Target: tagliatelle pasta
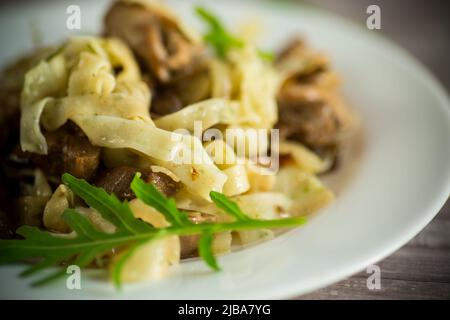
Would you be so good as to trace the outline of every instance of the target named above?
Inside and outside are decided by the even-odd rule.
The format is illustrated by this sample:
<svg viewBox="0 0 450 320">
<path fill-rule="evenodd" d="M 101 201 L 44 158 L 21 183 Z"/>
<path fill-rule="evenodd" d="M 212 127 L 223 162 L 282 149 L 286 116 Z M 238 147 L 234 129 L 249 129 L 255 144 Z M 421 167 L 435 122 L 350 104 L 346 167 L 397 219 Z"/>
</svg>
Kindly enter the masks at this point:
<svg viewBox="0 0 450 320">
<path fill-rule="evenodd" d="M 326 170 L 330 163 L 328 163 L 310 151 L 305 147 L 301 144 L 293 142 L 282 141 L 279 146 L 279 152 L 281 156 L 290 156 L 293 160 L 297 166 L 306 172 L 309 172 L 314 174 L 322 172 Z"/>
<path fill-rule="evenodd" d="M 240 119 L 238 117 L 237 113 L 239 109 L 239 105 L 237 102 L 226 99 L 221 99 L 217 98 L 215 99 L 205 100 L 195 104 L 186 107 L 179 111 L 157 119 L 155 121 L 156 126 L 169 131 L 173 131 L 181 129 L 185 129 L 191 132 L 194 132 L 194 126 L 196 122 L 201 125 L 202 131 L 218 124 L 226 124 L 239 123 Z"/>
<path fill-rule="evenodd" d="M 233 78 L 238 79 L 235 85 L 237 98 L 241 103 L 240 111 L 243 117 L 247 119 L 247 126 L 254 128 L 263 128 L 268 129 L 272 128 L 277 120 L 277 114 L 276 95 L 280 82 L 276 72 L 259 58 L 255 46 L 247 46 L 241 49 L 232 51 L 229 55 L 232 67 Z"/>
<path fill-rule="evenodd" d="M 24 86 L 21 97 L 21 144 L 24 151 L 47 154 L 47 144 L 40 130 L 41 114 L 43 118 L 43 125 L 50 130 L 55 130 L 76 114 L 114 114 L 128 118 L 139 118 L 151 122 L 148 110 L 150 95 L 149 91 L 140 79 L 140 74 L 131 54 L 126 46 L 114 39 L 102 39 L 91 37 L 73 38 L 59 50 L 55 56 L 42 61 L 26 74 Z M 116 78 L 112 75 L 114 64 L 122 68 L 124 73 Z M 111 58 L 106 55 L 111 48 Z"/>
<path fill-rule="evenodd" d="M 184 184 L 196 193 L 208 199 L 210 191 L 220 191 L 225 183 L 226 177 L 214 164 L 204 150 L 200 142 L 197 138 L 174 133 L 159 129 L 144 122 L 136 120 L 128 120 L 115 117 L 101 116 L 86 117 L 80 116 L 73 119 L 95 144 L 103 147 L 114 148 L 128 148 L 139 152 L 151 158 L 154 163 L 166 167 L 177 175 Z"/>
</svg>

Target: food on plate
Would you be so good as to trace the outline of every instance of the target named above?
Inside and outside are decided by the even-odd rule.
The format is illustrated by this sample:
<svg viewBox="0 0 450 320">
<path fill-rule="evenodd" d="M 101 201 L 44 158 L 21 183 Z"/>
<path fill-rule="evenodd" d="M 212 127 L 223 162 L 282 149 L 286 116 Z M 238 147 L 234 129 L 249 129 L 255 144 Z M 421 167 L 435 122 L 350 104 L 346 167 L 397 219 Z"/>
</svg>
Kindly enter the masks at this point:
<svg viewBox="0 0 450 320">
<path fill-rule="evenodd" d="M 302 40 L 296 39 L 276 55 L 261 49 L 250 40 L 242 38 L 228 30 L 220 20 L 205 8 L 196 8 L 196 13 L 205 24 L 206 31 L 202 37 L 159 1 L 123 0 L 113 3 L 106 14 L 101 35 L 71 37 L 58 46 L 40 49 L 6 68 L 0 78 L 0 93 L 3 103 L 0 115 L 2 150 L 0 229 L 0 264 L 25 260 L 33 263 L 24 274 L 32 274 L 48 266 L 70 264 L 108 269 L 115 283 L 157 279 L 166 276 L 182 259 L 200 256 L 213 269 L 219 270 L 215 255 L 230 252 L 234 247 L 274 237 L 273 229 L 294 227 L 304 223 L 306 215 L 312 214 L 333 200 L 333 194 L 317 177 L 332 170 L 340 147 L 353 124 L 353 116 L 339 92 L 339 76 L 333 71 L 327 56 L 312 49 Z M 45 283 L 62 274 L 60 270 L 36 283 Z"/>
</svg>

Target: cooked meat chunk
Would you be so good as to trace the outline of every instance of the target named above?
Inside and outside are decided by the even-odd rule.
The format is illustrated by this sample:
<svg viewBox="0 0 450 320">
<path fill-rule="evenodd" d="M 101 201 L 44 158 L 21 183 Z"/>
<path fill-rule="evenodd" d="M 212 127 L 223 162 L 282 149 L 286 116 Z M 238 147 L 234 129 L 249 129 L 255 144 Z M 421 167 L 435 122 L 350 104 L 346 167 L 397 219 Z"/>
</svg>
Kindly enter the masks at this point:
<svg viewBox="0 0 450 320">
<path fill-rule="evenodd" d="M 277 55 L 276 62 L 276 67 L 282 74 L 286 74 L 291 77 L 308 75 L 327 68 L 329 64 L 329 60 L 326 54 L 315 51 L 308 47 L 303 39 L 295 38 Z"/>
<path fill-rule="evenodd" d="M 17 228 L 20 221 L 20 213 L 17 209 L 16 202 L 17 198 L 22 195 L 22 188 L 26 179 L 20 175 L 22 167 L 21 163 L 17 168 L 11 164 L 7 156 L 2 154 L 0 158 L 0 239 L 9 239 L 14 237 Z"/>
<path fill-rule="evenodd" d="M 181 254 L 181 258 L 187 258 L 195 256 L 198 254 L 197 252 L 199 237 L 199 235 L 191 235 L 189 236 L 181 236 L 180 238 Z M 190 221 L 196 224 L 205 223 L 212 223 L 217 222 L 217 216 L 209 214 L 196 212 L 189 212 L 188 217 Z"/>
<path fill-rule="evenodd" d="M 48 175 L 60 178 L 62 174 L 67 172 L 79 178 L 90 180 L 96 172 L 100 162 L 100 148 L 91 144 L 89 140 L 84 133 L 72 124 L 68 124 L 54 132 L 47 132 L 44 134 L 48 145 L 48 155 L 40 155 L 34 154 L 31 156 L 34 163 Z"/>
<path fill-rule="evenodd" d="M 95 179 L 94 184 L 104 189 L 109 193 L 113 193 L 121 200 L 131 200 L 136 197 L 130 187 L 131 182 L 138 171 L 140 171 L 142 175 L 142 179 L 148 183 L 154 184 L 156 188 L 167 196 L 171 196 L 174 195 L 178 188 L 178 184 L 168 176 L 162 173 L 157 173 L 147 170 L 139 170 L 135 168 L 126 166 L 122 166 L 106 170 L 100 173 L 98 177 Z"/>
<path fill-rule="evenodd" d="M 301 88 L 294 90 L 290 89 L 281 90 L 278 100 L 279 108 L 279 118 L 277 126 L 280 130 L 280 135 L 285 138 L 299 141 L 312 148 L 316 148 L 333 145 L 337 143 L 339 127 L 339 123 L 331 106 L 327 102 L 320 99 L 306 99 L 303 95 Z"/>
<path fill-rule="evenodd" d="M 0 239 L 8 239 L 13 237 L 16 229 L 16 225 L 13 220 L 8 214 L 12 212 L 11 207 L 11 195 L 9 181 L 7 181 L 5 175 L 0 168 Z"/>
<path fill-rule="evenodd" d="M 209 69 L 206 63 L 205 47 L 198 41 L 180 24 L 175 16 L 161 5 L 156 3 L 149 3 L 145 5 L 128 1 L 118 1 L 113 4 L 105 18 L 105 35 L 118 37 L 128 44 L 135 54 L 143 69 L 144 77 L 152 92 L 151 112 L 155 116 L 162 116 L 178 111 L 186 106 L 209 97 L 210 91 Z"/>
<path fill-rule="evenodd" d="M 105 25 L 105 32 L 107 36 L 113 36 L 121 39 L 128 44 L 140 61 L 152 74 L 159 82 L 167 83 L 181 74 L 188 72 L 196 67 L 197 62 L 203 51 L 203 47 L 201 46 L 183 31 L 173 14 L 159 4 L 155 3 L 142 4 L 123 1 L 116 1 L 109 10 L 104 21 Z"/>
<path fill-rule="evenodd" d="M 149 171 L 151 172 L 143 172 L 143 178 L 147 183 L 151 183 L 163 193 L 167 196 L 173 196 L 177 191 L 180 185 L 167 175 L 163 173 L 159 172 L 153 172 Z"/>
<path fill-rule="evenodd" d="M 101 172 L 98 177 L 95 178 L 94 183 L 97 186 L 102 188 L 110 194 L 114 194 L 121 200 L 130 200 L 136 197 L 135 196 L 130 188 L 130 184 L 137 170 L 134 168 L 123 166 Z"/>
<path fill-rule="evenodd" d="M 157 86 L 152 99 L 151 112 L 158 115 L 166 115 L 178 111 L 186 106 L 200 101 L 209 98 L 211 92 L 209 71 L 207 66 L 204 65 L 191 73 L 186 74 L 182 77 L 175 80 L 167 84 Z"/>
<path fill-rule="evenodd" d="M 11 221 L 7 214 L 2 210 L 0 210 L 0 239 L 10 239 L 14 237 L 15 233 L 15 226 Z"/>
<path fill-rule="evenodd" d="M 164 115 L 170 114 L 177 111 L 181 110 L 183 108 L 183 104 L 178 94 L 172 90 L 163 89 L 156 92 L 152 99 L 151 112 L 161 116 Z"/>
<path fill-rule="evenodd" d="M 341 133 L 347 122 L 349 115 L 341 100 L 338 90 L 338 82 L 335 74 L 329 70 L 327 58 L 323 55 L 307 48 L 303 41 L 296 39 L 281 52 L 277 60 L 277 67 L 284 76 L 285 80 L 278 93 L 277 97 L 279 117 L 276 127 L 280 129 L 280 135 L 282 139 L 289 139 L 299 141 L 314 150 L 332 150 L 338 145 Z"/>
</svg>

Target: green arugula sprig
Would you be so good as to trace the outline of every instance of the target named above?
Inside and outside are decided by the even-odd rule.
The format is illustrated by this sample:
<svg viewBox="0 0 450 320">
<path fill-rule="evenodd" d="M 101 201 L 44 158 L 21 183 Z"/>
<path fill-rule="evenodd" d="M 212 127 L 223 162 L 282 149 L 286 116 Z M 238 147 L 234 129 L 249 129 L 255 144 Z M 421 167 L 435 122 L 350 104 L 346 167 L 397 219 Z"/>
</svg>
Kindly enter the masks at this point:
<svg viewBox="0 0 450 320">
<path fill-rule="evenodd" d="M 195 9 L 198 16 L 208 25 L 209 29 L 203 36 L 204 41 L 212 46 L 217 56 L 222 59 L 226 58 L 228 51 L 233 48 L 241 48 L 245 45 L 244 41 L 235 36 L 228 32 L 223 24 L 218 17 L 208 10 L 202 7 L 198 6 Z M 273 61 L 273 54 L 266 51 L 258 50 L 258 53 L 261 58 L 268 61 Z"/>
<path fill-rule="evenodd" d="M 0 240 L 0 264 L 4 264 L 31 259 L 41 259 L 37 263 L 28 267 L 21 275 L 29 276 L 49 267 L 66 263 L 75 264 L 81 267 L 85 267 L 92 263 L 96 258 L 116 249 L 127 248 L 126 252 L 114 266 L 112 277 L 116 286 L 120 288 L 121 282 L 120 276 L 122 268 L 127 260 L 139 246 L 150 241 L 172 235 L 178 236 L 200 234 L 200 238 L 198 246 L 200 256 L 214 270 L 220 270 L 212 250 L 213 235 L 217 232 L 233 230 L 248 230 L 266 228 L 286 228 L 299 226 L 305 222 L 304 217 L 296 217 L 273 220 L 259 220 L 250 218 L 241 211 L 237 204 L 219 192 L 211 192 L 210 196 L 215 205 L 234 218 L 233 222 L 194 224 L 187 218 L 187 214 L 178 210 L 175 201 L 164 196 L 155 186 L 145 183 L 137 173 L 131 184 L 131 188 L 138 198 L 164 215 L 171 226 L 163 228 L 156 228 L 140 219 L 135 218 L 126 201 L 122 202 L 113 194 L 108 194 L 104 189 L 95 187 L 84 180 L 78 179 L 68 174 L 64 174 L 62 180 L 73 192 L 101 214 L 103 218 L 113 224 L 116 228 L 115 233 L 107 233 L 99 230 L 84 216 L 72 209 L 67 209 L 63 214 L 63 218 L 76 233 L 72 237 L 57 235 L 29 226 L 22 226 L 16 232 L 25 239 L 21 240 Z M 60 269 L 36 281 L 32 285 L 41 285 L 65 275 L 65 269 Z"/>
</svg>

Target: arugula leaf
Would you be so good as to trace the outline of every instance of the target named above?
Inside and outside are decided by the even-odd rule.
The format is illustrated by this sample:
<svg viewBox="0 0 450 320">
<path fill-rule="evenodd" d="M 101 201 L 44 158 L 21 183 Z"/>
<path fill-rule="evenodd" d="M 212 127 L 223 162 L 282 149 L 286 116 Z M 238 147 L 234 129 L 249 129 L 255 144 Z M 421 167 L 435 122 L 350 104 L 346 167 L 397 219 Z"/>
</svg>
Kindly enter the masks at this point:
<svg viewBox="0 0 450 320">
<path fill-rule="evenodd" d="M 62 180 L 71 190 L 116 227 L 116 232 L 108 233 L 96 229 L 90 220 L 73 209 L 67 209 L 63 214 L 63 218 L 74 231 L 73 236 L 57 235 L 28 226 L 22 226 L 16 232 L 25 239 L 21 240 L 0 240 L 0 265 L 39 257 L 39 263 L 29 266 L 20 276 L 30 276 L 49 267 L 66 263 L 76 264 L 80 267 L 85 267 L 92 263 L 97 257 L 102 256 L 114 249 L 123 248 L 127 249 L 115 265 L 112 276 L 116 287 L 120 287 L 121 281 L 120 277 L 122 269 L 127 260 L 139 246 L 145 243 L 171 235 L 187 235 L 200 234 L 199 249 L 200 257 L 214 270 L 220 270 L 212 250 L 213 235 L 218 232 L 237 230 L 251 230 L 265 228 L 285 228 L 298 226 L 304 223 L 305 219 L 301 217 L 296 217 L 273 220 L 261 220 L 251 219 L 242 212 L 237 204 L 222 194 L 215 192 L 211 192 L 211 198 L 217 206 L 237 219 L 233 222 L 194 224 L 189 221 L 186 214 L 177 210 L 174 199 L 168 199 L 152 185 L 144 182 L 137 173 L 130 185 L 137 197 L 163 214 L 172 225 L 164 228 L 155 228 L 149 224 L 134 217 L 126 201 L 121 203 L 115 195 L 110 195 L 102 189 L 93 186 L 84 180 L 78 179 L 68 174 L 64 174 Z M 33 285 L 42 285 L 59 278 L 65 274 L 65 269 L 60 269 L 55 272 L 34 282 Z"/>
<path fill-rule="evenodd" d="M 231 201 L 224 195 L 220 193 L 214 191 L 210 191 L 210 196 L 213 202 L 215 203 L 218 208 L 222 209 L 227 213 L 233 216 L 239 221 L 250 221 L 251 219 L 241 211 L 239 207 L 235 202 Z"/>
<path fill-rule="evenodd" d="M 208 43 L 213 47 L 215 51 L 217 56 L 221 58 L 225 58 L 227 53 L 231 48 L 236 47 L 240 48 L 244 46 L 244 42 L 227 32 L 223 24 L 219 20 L 216 16 L 215 16 L 209 11 L 202 7 L 197 6 L 195 10 L 199 17 L 203 19 L 204 22 L 208 24 L 209 30 L 204 36 L 204 41 Z"/>
<path fill-rule="evenodd" d="M 201 258 L 215 271 L 219 271 L 220 269 L 217 263 L 217 261 L 214 255 L 212 250 L 213 234 L 210 230 L 205 230 L 202 234 L 199 240 L 198 245 L 198 251 Z"/>
<path fill-rule="evenodd" d="M 104 189 L 94 187 L 84 180 L 78 179 L 67 173 L 62 175 L 62 181 L 77 195 L 83 199 L 89 206 L 99 211 L 103 218 L 114 224 L 119 230 L 121 232 L 132 234 L 137 234 L 151 230 L 153 228 L 148 224 L 135 218 L 129 207 L 127 202 L 120 202 L 114 194 L 109 195 Z"/>
<path fill-rule="evenodd" d="M 148 205 L 154 207 L 158 211 L 164 215 L 167 221 L 171 223 L 171 225 L 181 226 L 191 223 L 185 214 L 181 214 L 178 210 L 175 202 L 172 198 L 168 199 L 163 194 L 159 192 L 157 188 L 150 184 L 146 184 L 145 182 L 140 179 L 134 178 L 131 183 L 131 188 L 138 198 Z M 140 174 L 138 173 L 137 177 L 139 178 Z"/>
<path fill-rule="evenodd" d="M 200 6 L 196 6 L 195 10 L 198 16 L 208 25 L 209 29 L 203 36 L 204 41 L 212 46 L 217 56 L 222 59 L 226 58 L 228 51 L 233 48 L 242 48 L 245 44 L 243 40 L 235 36 L 228 32 L 223 24 L 219 19 L 219 18 L 205 8 Z M 258 55 L 264 60 L 269 61 L 269 62 L 273 60 L 273 54 L 266 51 L 258 50 Z"/>
<path fill-rule="evenodd" d="M 270 62 L 274 61 L 275 57 L 273 53 L 273 52 L 266 51 L 259 49 L 258 52 L 258 56 L 259 54 L 260 58 L 266 61 Z"/>
</svg>

